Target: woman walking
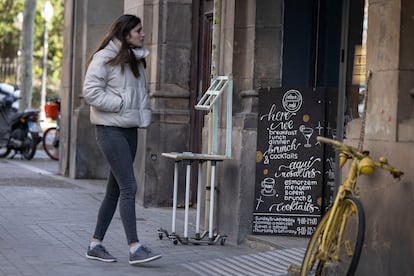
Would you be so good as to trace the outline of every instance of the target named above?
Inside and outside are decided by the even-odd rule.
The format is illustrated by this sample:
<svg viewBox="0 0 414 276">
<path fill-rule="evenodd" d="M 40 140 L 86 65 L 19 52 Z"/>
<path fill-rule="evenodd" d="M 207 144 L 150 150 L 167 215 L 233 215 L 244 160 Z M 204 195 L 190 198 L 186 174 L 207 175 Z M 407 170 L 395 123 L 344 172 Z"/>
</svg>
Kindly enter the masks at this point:
<svg viewBox="0 0 414 276">
<path fill-rule="evenodd" d="M 97 223 L 93 237 L 86 254 L 86 258 L 109 262 L 114 262 L 118 260 L 110 254 L 102 244 L 106 232 L 110 224 L 119 201 L 119 211 L 129 247 L 129 264 L 136 264 L 143 263 L 158 259 L 162 256 L 153 252 L 139 242 L 136 226 L 135 199 L 137 187 L 133 164 L 137 148 L 137 129 L 149 126 L 151 119 L 151 111 L 145 69 L 146 65 L 145 60 L 149 52 L 143 45 L 145 35 L 143 31 L 140 18 L 133 15 L 121 15 L 112 25 L 109 31 L 100 43 L 98 47 L 89 60 L 83 88 L 83 95 L 85 100 L 90 106 L 90 120 L 96 127 L 96 138 L 98 146 L 105 157 L 110 167 L 110 171 L 107 183 L 106 192 L 98 213 Z"/>
</svg>

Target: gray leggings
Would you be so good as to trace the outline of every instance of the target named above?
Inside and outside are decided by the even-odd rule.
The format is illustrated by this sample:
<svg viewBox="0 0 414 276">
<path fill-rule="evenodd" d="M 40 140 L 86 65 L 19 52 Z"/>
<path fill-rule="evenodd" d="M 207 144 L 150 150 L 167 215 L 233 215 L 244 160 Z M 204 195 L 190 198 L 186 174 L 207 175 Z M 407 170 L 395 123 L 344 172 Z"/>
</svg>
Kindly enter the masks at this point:
<svg viewBox="0 0 414 276">
<path fill-rule="evenodd" d="M 121 218 L 126 235 L 128 244 L 139 242 L 136 226 L 135 198 L 137 190 L 137 186 L 133 168 L 133 164 L 137 148 L 137 128 L 125 128 L 102 126 L 96 126 L 96 136 L 97 144 L 105 157 L 110 167 L 110 172 L 107 183 L 106 192 L 98 213 L 97 223 L 95 229 L 94 238 L 102 241 L 114 215 L 119 197 L 119 209 Z"/>
</svg>

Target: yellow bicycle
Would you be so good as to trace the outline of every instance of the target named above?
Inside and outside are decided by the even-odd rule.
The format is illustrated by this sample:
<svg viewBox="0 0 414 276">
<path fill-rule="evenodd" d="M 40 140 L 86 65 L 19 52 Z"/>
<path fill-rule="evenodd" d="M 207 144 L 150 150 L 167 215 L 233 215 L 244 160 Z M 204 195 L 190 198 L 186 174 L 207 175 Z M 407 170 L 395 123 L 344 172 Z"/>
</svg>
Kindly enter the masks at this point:
<svg viewBox="0 0 414 276">
<path fill-rule="evenodd" d="M 378 168 L 388 170 L 394 178 L 400 178 L 404 173 L 389 165 L 387 159 L 383 157 L 379 158 L 378 162 L 373 161 L 369 155 L 368 151 L 360 151 L 356 148 L 344 144 L 339 141 L 319 136 L 317 140 L 323 143 L 329 144 L 333 146 L 335 150 L 339 152 L 339 164 L 341 169 L 348 160 L 352 160 L 348 173 L 342 184 L 338 187 L 338 191 L 332 206 L 322 218 L 310 240 L 300 269 L 288 268 L 292 272 L 300 272 L 300 276 L 313 275 L 353 275 L 358 265 L 364 240 L 365 224 L 365 218 L 363 206 L 357 196 L 356 186 L 359 175 L 370 175 Z"/>
</svg>

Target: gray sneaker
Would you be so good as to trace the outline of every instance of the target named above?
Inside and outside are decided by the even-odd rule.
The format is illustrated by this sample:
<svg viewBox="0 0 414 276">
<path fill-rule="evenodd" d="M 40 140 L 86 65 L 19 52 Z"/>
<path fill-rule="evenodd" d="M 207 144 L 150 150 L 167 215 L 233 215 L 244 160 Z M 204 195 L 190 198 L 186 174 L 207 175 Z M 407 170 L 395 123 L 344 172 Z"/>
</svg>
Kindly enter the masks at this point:
<svg viewBox="0 0 414 276">
<path fill-rule="evenodd" d="M 161 254 L 153 253 L 149 248 L 142 245 L 133 253 L 130 253 L 129 262 L 129 264 L 137 264 L 149 262 L 157 259 L 161 258 Z"/>
<path fill-rule="evenodd" d="M 97 260 L 105 262 L 115 262 L 118 260 L 110 254 L 103 245 L 100 244 L 91 249 L 89 245 L 86 255 L 86 257 L 90 259 Z"/>
</svg>

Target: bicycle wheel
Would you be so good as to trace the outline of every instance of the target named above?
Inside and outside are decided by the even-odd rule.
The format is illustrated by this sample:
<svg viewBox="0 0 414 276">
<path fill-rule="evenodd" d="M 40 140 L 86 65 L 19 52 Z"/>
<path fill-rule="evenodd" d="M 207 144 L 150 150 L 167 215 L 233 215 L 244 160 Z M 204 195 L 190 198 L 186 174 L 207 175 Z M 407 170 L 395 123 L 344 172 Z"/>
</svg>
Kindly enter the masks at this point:
<svg viewBox="0 0 414 276">
<path fill-rule="evenodd" d="M 322 218 L 317 227 L 310 240 L 302 263 L 301 272 L 300 276 L 315 275 L 316 269 L 320 262 L 318 258 L 319 246 L 324 233 L 327 221 L 331 210 L 329 210 Z"/>
<path fill-rule="evenodd" d="M 54 160 L 58 160 L 59 158 L 59 133 L 56 127 L 52 127 L 47 129 L 44 133 L 42 142 L 44 150 L 49 157 Z"/>
<path fill-rule="evenodd" d="M 324 216 L 317 228 L 309 243 L 302 266 L 301 275 L 354 275 L 357 268 L 363 245 L 365 228 L 365 215 L 362 205 L 359 200 L 354 197 L 345 197 L 338 207 L 334 219 L 334 226 L 327 230 L 326 225 L 331 210 Z M 320 247 L 321 241 L 324 231 L 331 232 L 328 236 L 327 247 L 324 253 Z M 341 236 L 341 229 L 343 229 L 343 233 Z"/>
</svg>

